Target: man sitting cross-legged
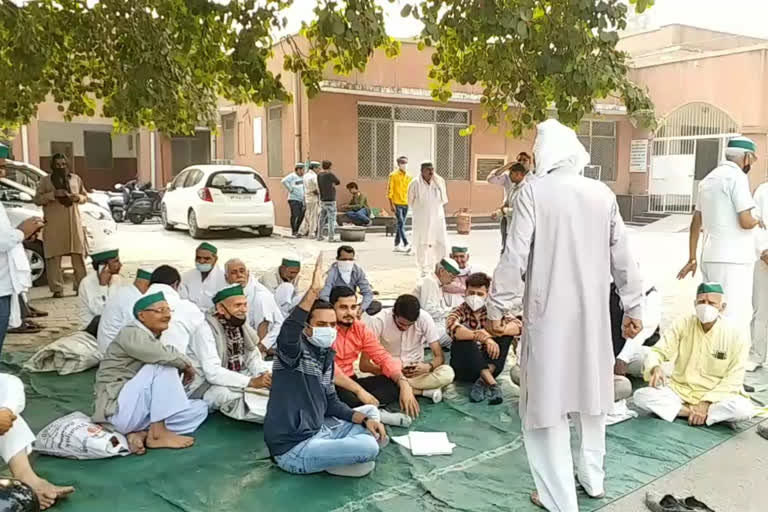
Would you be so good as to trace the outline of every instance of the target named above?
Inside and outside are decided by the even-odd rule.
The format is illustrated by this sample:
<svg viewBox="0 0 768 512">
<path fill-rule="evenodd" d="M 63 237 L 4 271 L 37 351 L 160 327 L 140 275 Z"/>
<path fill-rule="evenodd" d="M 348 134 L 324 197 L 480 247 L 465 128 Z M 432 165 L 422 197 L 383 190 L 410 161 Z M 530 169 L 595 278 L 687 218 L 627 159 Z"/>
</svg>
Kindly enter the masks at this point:
<svg viewBox="0 0 768 512">
<path fill-rule="evenodd" d="M 132 284 L 120 286 L 115 293 L 110 295 L 106 302 L 98 327 L 97 340 L 100 352 L 104 353 L 109 345 L 114 339 L 122 328 L 133 321 L 133 306 L 149 288 L 152 274 L 145 269 L 138 269 L 136 277 Z"/>
<path fill-rule="evenodd" d="M 638 408 L 652 412 L 667 421 L 673 421 L 677 416 L 687 418 L 690 425 L 711 425 L 721 422 L 735 422 L 748 420 L 754 415 L 754 409 L 748 398 L 741 395 L 750 343 L 745 330 L 721 317 L 724 307 L 722 286 L 717 283 L 703 283 L 698 287 L 696 299 L 696 316 L 687 316 L 680 319 L 664 333 L 661 339 L 650 351 L 646 359 L 644 371 L 649 387 L 637 390 L 634 395 L 634 403 Z M 660 364 L 667 361 L 675 363 L 671 377 L 666 378 Z"/>
<path fill-rule="evenodd" d="M 334 376 L 334 381 L 339 398 L 350 406 L 355 407 L 366 404 L 383 407 L 399 401 L 400 407 L 405 414 L 380 410 L 382 423 L 403 427 L 411 426 L 411 418 L 419 415 L 419 406 L 411 387 L 401 370 L 401 362 L 390 355 L 377 339 L 375 334 L 362 322 L 357 319 L 358 305 L 355 292 L 348 287 L 335 287 L 331 292 L 330 298 L 336 314 L 337 321 L 336 328 L 338 333 L 333 346 L 336 366 Z M 362 353 L 381 369 L 382 374 L 359 378 L 355 375 L 354 364 Z"/>
<path fill-rule="evenodd" d="M 226 284 L 224 272 L 218 265 L 218 248 L 207 242 L 203 242 L 195 249 L 195 268 L 184 273 L 181 277 L 181 283 L 179 287 L 179 295 L 183 298 L 195 303 L 202 312 L 208 312 L 212 307 L 212 296 Z"/>
<path fill-rule="evenodd" d="M 301 297 L 298 289 L 301 264 L 298 258 L 283 258 L 280 265 L 275 269 L 262 274 L 258 281 L 274 295 L 275 300 L 284 316 L 287 316 L 296 305 Z"/>
<path fill-rule="evenodd" d="M 445 361 L 443 352 L 439 342 L 440 336 L 430 315 L 420 307 L 419 301 L 415 296 L 406 294 L 397 298 L 393 308 L 385 310 L 369 319 L 368 325 L 388 352 L 403 363 L 403 373 L 417 396 L 424 396 L 436 403 L 442 401 L 442 388 L 454 381 L 454 370 Z M 360 371 L 380 376 L 383 372 L 381 368 L 363 353 L 360 363 Z M 428 363 L 424 361 L 424 346 L 429 346 L 433 354 L 433 360 Z"/>
<path fill-rule="evenodd" d="M 18 479 L 31 487 L 37 496 L 41 510 L 45 510 L 54 505 L 57 499 L 63 498 L 74 492 L 74 488 L 69 486 L 62 487 L 54 485 L 37 475 L 32 468 L 28 456 L 32 449 L 32 444 L 35 440 L 35 436 L 25 421 L 20 415 L 25 407 L 25 397 L 24 386 L 21 380 L 13 375 L 5 374 L 0 374 L 0 456 L 8 466 L 12 477 Z M 6 510 L 1 504 L 0 509 Z"/>
<path fill-rule="evenodd" d="M 457 380 L 465 382 L 475 382 L 470 393 L 470 401 L 479 402 L 488 399 L 489 404 L 494 405 L 501 404 L 503 400 L 502 392 L 495 379 L 503 370 L 513 337 L 521 334 L 521 323 L 517 320 L 506 317 L 502 319 L 503 335 L 494 337 L 486 330 L 487 316 L 486 303 L 491 280 L 485 273 L 474 273 L 467 278 L 465 302 L 451 311 L 446 322 L 448 331 L 453 338 L 451 364 Z"/>
<path fill-rule="evenodd" d="M 460 275 L 460 269 L 457 262 L 450 258 L 443 258 L 435 267 L 434 272 L 423 277 L 412 294 L 418 298 L 421 308 L 428 313 L 434 322 L 439 335 L 439 339 L 441 347 L 450 348 L 452 340 L 450 335 L 446 330 L 446 320 L 449 313 L 463 302 L 464 298 L 463 294 L 447 293 L 444 288 L 449 285 Z"/>
<path fill-rule="evenodd" d="M 319 298 L 328 302 L 331 291 L 334 287 L 341 286 L 349 287 L 354 291 L 359 292 L 362 298 L 358 314 L 361 317 L 364 312 L 368 312 L 370 307 L 374 301 L 374 297 L 373 290 L 368 280 L 365 272 L 355 261 L 355 251 L 353 247 L 346 245 L 342 245 L 337 250 L 337 260 L 330 266 L 324 286 L 320 292 Z M 377 304 L 373 307 L 380 311 L 380 304 Z"/>
<path fill-rule="evenodd" d="M 322 254 L 317 259 L 310 287 L 302 300 L 285 321 L 277 340 L 277 351 L 273 366 L 273 383 L 264 427 L 265 442 L 278 467 L 289 473 L 304 474 L 323 472 L 344 476 L 363 476 L 373 471 L 380 446 L 387 441 L 385 428 L 379 421 L 378 408 L 367 405 L 354 410 L 340 400 L 333 385 L 334 369 L 334 353 L 331 348 L 336 338 L 336 315 L 330 303 L 316 300 L 323 283 Z"/>
<path fill-rule="evenodd" d="M 467 247 L 457 246 L 452 246 L 450 256 L 458 265 L 459 272 L 452 282 L 443 286 L 443 292 L 451 295 L 454 302 L 454 306 L 458 306 L 463 300 L 466 289 L 466 281 L 468 276 L 479 271 L 479 269 L 474 269 L 469 261 L 470 257 L 469 252 Z"/>
<path fill-rule="evenodd" d="M 94 386 L 95 399 L 93 421 L 101 423 L 111 423 L 118 432 L 127 435 L 131 452 L 141 455 L 149 448 L 186 448 L 194 445 L 194 438 L 180 435 L 194 432 L 209 414 L 207 404 L 201 400 L 188 400 L 179 372 L 183 372 L 185 384 L 195 377 L 195 371 L 189 358 L 172 347 L 162 345 L 160 335 L 168 328 L 171 318 L 171 310 L 163 294 L 159 292 L 144 295 L 134 306 L 135 323 L 124 327 L 109 346 L 97 371 Z"/>
<path fill-rule="evenodd" d="M 83 329 L 96 338 L 101 316 L 108 298 L 120 288 L 121 282 L 119 273 L 122 267 L 118 250 L 106 250 L 91 255 L 94 272 L 89 273 L 80 283 L 77 290 L 78 294 L 78 316 Z"/>
<path fill-rule="evenodd" d="M 190 349 L 197 376 L 191 388 L 195 390 L 193 397 L 201 396 L 212 410 L 220 409 L 229 416 L 237 415 L 237 411 L 245 410 L 243 389 L 248 388 L 261 388 L 268 390 L 271 385 L 271 375 L 268 365 L 263 362 L 258 346 L 259 337 L 246 321 L 249 305 L 243 289 L 239 284 L 222 289 L 213 297 L 214 311 L 206 315 L 206 323 L 193 334 Z M 268 398 L 266 394 L 254 394 L 253 398 L 256 402 L 255 410 L 253 400 L 248 403 L 252 413 L 249 418 L 258 423 L 263 423 Z"/>
</svg>

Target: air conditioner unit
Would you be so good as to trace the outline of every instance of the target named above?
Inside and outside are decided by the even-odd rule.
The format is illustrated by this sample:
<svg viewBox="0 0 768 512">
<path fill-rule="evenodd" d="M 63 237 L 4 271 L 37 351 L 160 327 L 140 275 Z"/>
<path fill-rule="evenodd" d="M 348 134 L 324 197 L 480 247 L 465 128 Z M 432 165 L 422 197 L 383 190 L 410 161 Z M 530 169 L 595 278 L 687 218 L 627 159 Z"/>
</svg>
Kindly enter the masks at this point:
<svg viewBox="0 0 768 512">
<path fill-rule="evenodd" d="M 586 165 L 582 174 L 586 177 L 598 180 L 602 179 L 601 178 L 601 165 Z"/>
</svg>

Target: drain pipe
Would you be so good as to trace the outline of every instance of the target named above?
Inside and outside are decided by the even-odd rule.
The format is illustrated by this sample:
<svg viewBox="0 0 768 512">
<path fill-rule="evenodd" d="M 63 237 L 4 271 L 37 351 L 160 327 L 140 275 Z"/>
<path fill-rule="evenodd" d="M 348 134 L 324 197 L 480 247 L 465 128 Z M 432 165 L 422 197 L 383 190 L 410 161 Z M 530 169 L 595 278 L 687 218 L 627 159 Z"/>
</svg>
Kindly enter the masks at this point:
<svg viewBox="0 0 768 512">
<path fill-rule="evenodd" d="M 301 76 L 301 72 L 296 72 L 294 75 L 294 129 L 294 161 L 297 162 L 303 161 L 302 118 L 302 97 Z"/>
</svg>

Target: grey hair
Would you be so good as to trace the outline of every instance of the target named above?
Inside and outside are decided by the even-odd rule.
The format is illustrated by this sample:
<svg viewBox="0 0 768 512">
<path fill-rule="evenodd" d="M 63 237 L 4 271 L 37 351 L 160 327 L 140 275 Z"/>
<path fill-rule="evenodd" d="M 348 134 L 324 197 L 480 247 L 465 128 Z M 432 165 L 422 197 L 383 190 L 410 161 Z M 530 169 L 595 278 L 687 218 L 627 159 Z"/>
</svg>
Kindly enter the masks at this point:
<svg viewBox="0 0 768 512">
<path fill-rule="evenodd" d="M 231 265 L 237 264 L 241 264 L 246 267 L 246 271 L 247 270 L 247 266 L 241 259 L 237 258 L 232 258 L 228 260 L 227 260 L 224 266 L 225 270 L 226 273 Z"/>
<path fill-rule="evenodd" d="M 726 148 L 725 153 L 725 158 L 726 160 L 734 163 L 739 164 L 743 163 L 746 157 L 746 155 L 751 154 L 740 149 Z"/>
</svg>

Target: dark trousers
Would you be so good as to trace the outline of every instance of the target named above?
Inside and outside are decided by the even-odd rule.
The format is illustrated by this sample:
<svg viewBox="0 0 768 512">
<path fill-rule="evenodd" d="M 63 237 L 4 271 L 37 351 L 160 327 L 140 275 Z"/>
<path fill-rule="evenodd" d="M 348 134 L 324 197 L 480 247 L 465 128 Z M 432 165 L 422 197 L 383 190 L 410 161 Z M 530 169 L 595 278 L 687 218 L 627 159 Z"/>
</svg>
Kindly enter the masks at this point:
<svg viewBox="0 0 768 512">
<path fill-rule="evenodd" d="M 408 241 L 406 237 L 405 230 L 405 225 L 409 207 L 406 205 L 395 205 L 396 224 L 395 239 L 395 246 L 400 245 L 401 239 L 403 244 L 404 245 L 408 245 Z"/>
<path fill-rule="evenodd" d="M 101 316 L 97 314 L 91 321 L 83 330 L 91 335 L 95 338 L 97 335 L 99 325 Z"/>
<path fill-rule="evenodd" d="M 0 297 L 0 354 L 1 356 L 3 343 L 8 329 L 9 323 L 12 295 L 8 295 L 6 296 Z"/>
<path fill-rule="evenodd" d="M 31 312 L 23 294 L 18 294 L 18 300 L 20 307 L 20 315 L 22 320 L 25 320 L 30 317 Z"/>
<path fill-rule="evenodd" d="M 294 200 L 289 200 L 290 216 L 291 214 L 290 223 L 293 236 L 297 234 L 304 218 L 305 210 L 305 206 L 302 201 Z"/>
<path fill-rule="evenodd" d="M 506 216 L 502 216 L 500 223 L 501 239 L 501 250 L 502 254 L 504 253 L 506 246 L 507 235 L 508 225 L 508 220 Z"/>
<path fill-rule="evenodd" d="M 465 382 L 473 382 L 480 378 L 480 372 L 491 364 L 496 365 L 493 374 L 494 378 L 498 376 L 503 370 L 509 350 L 513 340 L 512 336 L 502 336 L 494 339 L 500 348 L 500 353 L 497 359 L 492 359 L 488 356 L 487 352 L 474 341 L 462 341 L 454 340 L 451 347 L 451 358 L 450 363 L 455 373 L 455 380 Z"/>
<path fill-rule="evenodd" d="M 399 400 L 399 388 L 391 379 L 382 375 L 377 376 L 365 377 L 364 378 L 352 377 L 355 381 L 369 393 L 378 399 L 382 407 L 392 403 L 397 403 Z M 362 403 L 353 392 L 337 387 L 336 388 L 337 394 L 340 399 L 352 408 L 362 406 Z"/>
</svg>

